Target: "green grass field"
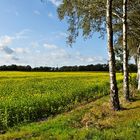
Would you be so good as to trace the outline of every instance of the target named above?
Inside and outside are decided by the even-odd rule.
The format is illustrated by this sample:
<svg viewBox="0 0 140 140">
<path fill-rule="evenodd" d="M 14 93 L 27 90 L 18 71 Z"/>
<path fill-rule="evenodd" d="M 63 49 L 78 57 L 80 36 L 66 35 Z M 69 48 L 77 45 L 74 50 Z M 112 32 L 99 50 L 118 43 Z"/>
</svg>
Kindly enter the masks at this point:
<svg viewBox="0 0 140 140">
<path fill-rule="evenodd" d="M 0 139 L 40 139 L 44 140 L 45 138 L 50 139 L 78 139 L 109 139 L 110 137 L 113 139 L 118 138 L 123 139 L 126 134 L 131 138 L 140 136 L 138 132 L 140 129 L 140 116 L 138 112 L 140 110 L 139 105 L 139 93 L 136 101 L 132 105 L 127 103 L 123 104 L 128 108 L 134 108 L 132 109 L 115 113 L 109 110 L 109 100 L 108 96 L 109 90 L 109 73 L 93 72 L 84 72 L 54 73 L 24 72 L 0 72 L 0 132 L 5 134 L 0 134 Z M 117 74 L 117 77 L 120 90 L 121 88 L 122 78 L 122 74 Z M 134 112 L 136 116 L 129 115 L 130 111 Z M 127 116 L 128 114 L 128 118 L 124 118 Z M 129 136 L 132 134 L 132 137 Z"/>
</svg>

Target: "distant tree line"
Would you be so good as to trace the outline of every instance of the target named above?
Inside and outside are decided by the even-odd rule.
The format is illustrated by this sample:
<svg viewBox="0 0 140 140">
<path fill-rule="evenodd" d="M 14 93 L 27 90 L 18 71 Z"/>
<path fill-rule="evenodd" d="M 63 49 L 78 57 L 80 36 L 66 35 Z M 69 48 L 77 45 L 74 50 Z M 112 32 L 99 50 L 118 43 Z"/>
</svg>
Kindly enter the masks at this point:
<svg viewBox="0 0 140 140">
<path fill-rule="evenodd" d="M 0 71 L 32 71 L 47 72 L 67 72 L 71 71 L 69 72 L 76 71 L 104 71 L 108 72 L 109 70 L 109 65 L 107 64 L 96 64 L 94 65 L 92 64 L 84 66 L 85 65 L 76 66 L 78 65 L 74 66 L 70 66 L 54 67 L 49 67 L 45 66 L 35 67 L 34 68 L 29 65 L 25 66 L 22 66 L 13 64 L 11 65 L 6 65 L 0 66 Z M 132 72 L 136 72 L 137 70 L 137 66 L 134 64 L 129 64 L 129 71 Z M 122 64 L 118 63 L 116 63 L 116 66 L 117 72 L 122 72 L 122 68 L 123 68 Z"/>
</svg>

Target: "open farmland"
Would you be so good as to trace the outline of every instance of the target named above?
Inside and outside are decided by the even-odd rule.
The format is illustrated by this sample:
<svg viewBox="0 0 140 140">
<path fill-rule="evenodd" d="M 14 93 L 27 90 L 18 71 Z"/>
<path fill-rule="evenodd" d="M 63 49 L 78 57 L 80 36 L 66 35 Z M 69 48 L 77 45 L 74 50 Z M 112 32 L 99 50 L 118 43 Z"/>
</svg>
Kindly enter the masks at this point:
<svg viewBox="0 0 140 140">
<path fill-rule="evenodd" d="M 108 105 L 109 96 L 104 96 L 109 94 L 109 74 L 100 72 L 64 72 L 57 73 L 52 72 L 48 73 L 36 72 L 0 72 L 0 77 L 0 139 L 43 139 L 50 138 L 59 139 L 95 139 L 107 139 L 124 138 L 126 133 L 132 140 L 134 138 L 139 139 L 139 94 L 137 94 L 137 101 L 133 103 L 126 103 L 123 107 L 129 108 L 124 111 L 116 112 L 112 111 L 108 108 L 109 104 Z M 121 89 L 122 81 L 122 73 L 117 74 L 119 89 Z M 136 84 L 130 80 L 131 86 Z M 131 77 L 136 76 L 132 74 Z M 133 113 L 136 115 L 134 117 Z"/>
<path fill-rule="evenodd" d="M 81 72 L 63 73 L 45 73 L 33 72 L 29 73 L 21 72 L 1 72 L 0 75 L 0 129 L 2 130 L 15 125 L 22 122 L 28 122 L 37 121 L 41 119 L 45 119 L 49 116 L 55 115 L 62 112 L 67 111 L 82 102 L 82 103 L 91 101 L 104 95 L 107 95 L 109 90 L 109 77 L 108 73 Z"/>
</svg>

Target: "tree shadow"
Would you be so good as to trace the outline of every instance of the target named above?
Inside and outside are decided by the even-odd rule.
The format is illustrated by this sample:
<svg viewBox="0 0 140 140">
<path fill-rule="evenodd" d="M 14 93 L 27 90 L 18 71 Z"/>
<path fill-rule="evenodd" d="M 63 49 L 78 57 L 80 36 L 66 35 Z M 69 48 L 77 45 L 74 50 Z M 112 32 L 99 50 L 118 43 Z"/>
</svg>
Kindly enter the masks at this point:
<svg viewBox="0 0 140 140">
<path fill-rule="evenodd" d="M 130 97 L 130 102 L 133 102 L 140 101 L 140 98 L 136 97 L 132 97 L 131 99 Z"/>
<path fill-rule="evenodd" d="M 127 110 L 131 110 L 140 108 L 140 105 L 137 106 L 128 108 L 122 107 L 121 109 L 122 111 Z"/>
</svg>

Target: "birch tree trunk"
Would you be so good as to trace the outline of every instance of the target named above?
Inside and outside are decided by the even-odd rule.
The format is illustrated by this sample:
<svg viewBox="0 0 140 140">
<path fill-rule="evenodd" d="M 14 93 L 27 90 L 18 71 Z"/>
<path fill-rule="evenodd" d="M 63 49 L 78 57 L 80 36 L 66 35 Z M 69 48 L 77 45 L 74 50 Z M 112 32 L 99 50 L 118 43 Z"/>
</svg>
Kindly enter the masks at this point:
<svg viewBox="0 0 140 140">
<path fill-rule="evenodd" d="M 137 51 L 137 73 L 138 85 L 138 89 L 140 92 L 140 44 Z"/>
<path fill-rule="evenodd" d="M 110 93 L 111 105 L 114 111 L 115 110 L 120 110 L 120 105 L 118 95 L 118 91 L 116 79 L 115 63 L 115 56 L 113 46 L 113 36 L 112 21 L 112 0 L 107 0 L 106 9 L 107 7 L 106 12 L 106 16 L 107 32 L 107 43 L 108 49 L 109 61 L 109 65 L 110 81 Z"/>
<path fill-rule="evenodd" d="M 124 96 L 126 101 L 129 101 L 129 79 L 128 64 L 128 55 L 127 40 L 127 0 L 123 0 L 123 69 L 124 75 L 123 84 Z"/>
</svg>

